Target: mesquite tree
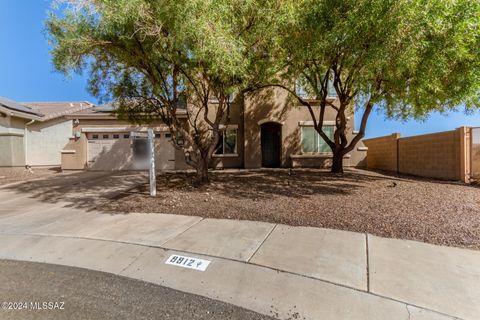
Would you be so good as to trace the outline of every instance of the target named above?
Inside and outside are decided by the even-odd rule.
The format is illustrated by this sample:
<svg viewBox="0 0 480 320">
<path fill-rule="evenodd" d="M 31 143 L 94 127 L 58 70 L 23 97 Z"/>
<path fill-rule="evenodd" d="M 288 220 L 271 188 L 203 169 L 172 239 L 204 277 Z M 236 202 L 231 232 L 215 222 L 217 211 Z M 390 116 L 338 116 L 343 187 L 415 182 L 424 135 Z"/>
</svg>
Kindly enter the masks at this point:
<svg viewBox="0 0 480 320">
<path fill-rule="evenodd" d="M 284 88 L 297 98 L 310 112 L 316 130 L 330 147 L 333 153 L 332 172 L 343 173 L 343 158 L 364 136 L 369 115 L 374 108 L 382 110 L 390 117 L 399 117 L 405 119 L 410 117 L 421 118 L 433 111 L 445 111 L 462 105 L 468 108 L 480 107 L 480 2 L 468 0 L 293 0 L 283 13 L 288 17 L 278 31 L 280 51 L 275 51 L 286 67 L 279 82 L 273 84 Z M 333 108 L 336 113 L 334 138 L 330 139 L 322 129 L 323 119 L 326 108 Z M 347 133 L 347 116 L 356 110 L 362 116 L 358 133 L 348 142 Z M 311 100 L 299 95 L 290 84 L 296 83 L 308 92 Z M 318 114 L 312 103 L 320 105 Z M 332 100 L 333 95 L 337 96 L 336 101 Z"/>
<path fill-rule="evenodd" d="M 218 143 L 222 126 L 227 123 L 232 94 L 242 92 L 250 80 L 262 78 L 261 70 L 269 70 L 267 61 L 269 57 L 263 49 L 271 39 L 269 25 L 275 17 L 270 13 L 272 6 L 278 1 L 190 0 L 67 0 L 59 2 L 64 8 L 62 15 L 51 14 L 46 23 L 53 48 L 52 53 L 54 66 L 62 72 L 89 70 L 90 74 L 89 88 L 92 93 L 103 100 L 114 100 L 119 116 L 140 123 L 147 123 L 159 120 L 168 126 L 172 134 L 175 147 L 183 150 L 186 162 L 197 170 L 198 184 L 207 183 L 209 163 Z"/>
</svg>

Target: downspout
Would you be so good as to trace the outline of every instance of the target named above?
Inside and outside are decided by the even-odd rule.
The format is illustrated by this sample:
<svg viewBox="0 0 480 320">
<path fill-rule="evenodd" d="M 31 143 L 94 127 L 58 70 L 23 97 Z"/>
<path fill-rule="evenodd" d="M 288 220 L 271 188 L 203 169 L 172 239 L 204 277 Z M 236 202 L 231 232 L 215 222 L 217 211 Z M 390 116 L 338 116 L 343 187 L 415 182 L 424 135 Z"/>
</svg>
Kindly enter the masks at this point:
<svg viewBox="0 0 480 320">
<path fill-rule="evenodd" d="M 32 120 L 25 124 L 24 135 L 24 148 L 25 164 L 25 168 L 29 168 L 28 161 L 28 131 L 27 127 L 35 122 L 35 120 Z"/>
</svg>

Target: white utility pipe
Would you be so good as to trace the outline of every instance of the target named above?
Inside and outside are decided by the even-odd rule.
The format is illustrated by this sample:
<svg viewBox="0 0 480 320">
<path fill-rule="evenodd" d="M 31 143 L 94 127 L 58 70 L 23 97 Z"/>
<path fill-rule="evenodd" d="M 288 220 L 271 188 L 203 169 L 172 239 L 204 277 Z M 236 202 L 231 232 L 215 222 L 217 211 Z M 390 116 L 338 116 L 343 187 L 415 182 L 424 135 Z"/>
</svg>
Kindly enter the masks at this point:
<svg viewBox="0 0 480 320">
<path fill-rule="evenodd" d="M 149 153 L 150 159 L 149 173 L 150 191 L 150 195 L 153 197 L 157 196 L 156 195 L 156 178 L 155 161 L 155 157 L 154 142 L 155 136 L 153 130 L 154 129 L 148 129 L 148 140 L 150 155 Z"/>
<path fill-rule="evenodd" d="M 25 164 L 26 169 L 28 166 L 28 131 L 27 127 L 35 122 L 35 120 L 31 120 L 31 121 L 25 124 L 24 135 L 24 148 Z"/>
</svg>

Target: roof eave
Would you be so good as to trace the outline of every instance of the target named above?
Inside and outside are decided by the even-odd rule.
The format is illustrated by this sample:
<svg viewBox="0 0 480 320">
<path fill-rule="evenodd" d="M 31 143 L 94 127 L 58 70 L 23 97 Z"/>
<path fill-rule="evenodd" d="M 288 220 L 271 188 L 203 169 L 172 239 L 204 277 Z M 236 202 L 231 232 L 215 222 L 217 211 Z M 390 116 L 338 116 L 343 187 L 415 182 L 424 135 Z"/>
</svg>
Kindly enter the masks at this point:
<svg viewBox="0 0 480 320">
<path fill-rule="evenodd" d="M 0 112 L 7 114 L 7 115 L 19 118 L 32 120 L 41 121 L 42 121 L 42 116 L 34 114 L 26 113 L 12 110 L 3 106 L 0 106 Z"/>
<path fill-rule="evenodd" d="M 107 114 L 74 114 L 66 115 L 66 119 L 72 120 L 81 119 L 114 119 L 121 120 L 116 117 L 116 116 L 109 113 Z M 179 118 L 187 118 L 187 116 L 186 112 L 181 112 L 183 113 L 178 113 L 177 116 Z"/>
</svg>

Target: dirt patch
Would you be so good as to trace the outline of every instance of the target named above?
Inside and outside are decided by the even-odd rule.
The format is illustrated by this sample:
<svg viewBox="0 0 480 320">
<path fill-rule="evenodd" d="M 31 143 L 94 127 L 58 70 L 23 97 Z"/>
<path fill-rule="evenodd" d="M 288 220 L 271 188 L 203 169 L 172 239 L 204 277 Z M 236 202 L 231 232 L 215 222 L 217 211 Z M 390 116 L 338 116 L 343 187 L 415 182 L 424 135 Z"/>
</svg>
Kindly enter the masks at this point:
<svg viewBox="0 0 480 320">
<path fill-rule="evenodd" d="M 363 232 L 385 237 L 418 240 L 435 244 L 480 249 L 480 188 L 453 182 L 446 182 L 401 176 L 391 176 L 359 170 L 348 172 L 341 176 L 317 170 L 280 170 L 276 171 L 257 171 L 215 172 L 211 174 L 212 184 L 197 189 L 192 187 L 193 175 L 184 173 L 168 174 L 158 177 L 158 194 L 156 198 L 149 197 L 146 185 L 122 195 L 101 206 L 102 210 L 121 212 L 137 212 L 168 213 L 216 218 L 239 219 L 262 221 L 298 226 L 313 226 Z"/>
<path fill-rule="evenodd" d="M 40 167 L 38 168 L 34 167 L 29 170 L 22 167 L 0 167 L 0 185 L 10 184 L 11 183 L 31 180 L 34 179 L 53 176 L 61 174 L 61 170 L 60 167 Z"/>
</svg>

